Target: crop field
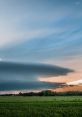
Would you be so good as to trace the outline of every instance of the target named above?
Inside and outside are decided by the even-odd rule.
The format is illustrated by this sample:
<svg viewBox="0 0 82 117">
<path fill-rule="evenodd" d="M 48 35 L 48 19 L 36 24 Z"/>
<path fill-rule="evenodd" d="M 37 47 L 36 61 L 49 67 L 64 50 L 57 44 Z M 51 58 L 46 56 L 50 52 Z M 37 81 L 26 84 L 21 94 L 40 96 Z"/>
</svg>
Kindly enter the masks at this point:
<svg viewBox="0 0 82 117">
<path fill-rule="evenodd" d="M 38 97 L 28 96 L 30 97 L 16 96 L 0 96 L 0 117 L 82 117 L 82 97 L 80 96 L 55 96 L 49 97 L 50 96 L 46 97 L 48 96 L 43 97 L 42 95 L 42 97 L 36 96 Z"/>
</svg>

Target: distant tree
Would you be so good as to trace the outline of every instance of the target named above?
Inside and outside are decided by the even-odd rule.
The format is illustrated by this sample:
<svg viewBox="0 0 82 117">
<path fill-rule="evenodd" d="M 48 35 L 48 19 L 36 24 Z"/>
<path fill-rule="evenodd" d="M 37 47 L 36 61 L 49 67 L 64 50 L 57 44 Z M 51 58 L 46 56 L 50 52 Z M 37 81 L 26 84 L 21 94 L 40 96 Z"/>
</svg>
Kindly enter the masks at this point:
<svg viewBox="0 0 82 117">
<path fill-rule="evenodd" d="M 22 94 L 20 91 L 19 93 L 20 97 Z"/>
</svg>

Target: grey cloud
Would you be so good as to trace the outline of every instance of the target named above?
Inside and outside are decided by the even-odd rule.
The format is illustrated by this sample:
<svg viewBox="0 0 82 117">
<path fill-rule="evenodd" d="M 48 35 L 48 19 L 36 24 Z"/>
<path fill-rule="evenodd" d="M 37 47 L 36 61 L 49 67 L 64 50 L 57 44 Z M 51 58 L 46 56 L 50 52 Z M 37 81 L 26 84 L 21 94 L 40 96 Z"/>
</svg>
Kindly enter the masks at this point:
<svg viewBox="0 0 82 117">
<path fill-rule="evenodd" d="M 45 64 L 28 64 L 22 63 L 24 64 L 20 63 L 8 62 L 1 62 L 0 65 L 0 72 L 4 72 L 17 73 L 21 73 L 19 74 L 23 73 L 21 74 L 26 73 L 27 74 L 28 73 L 32 73 L 46 75 L 54 75 L 58 76 L 61 75 L 65 75 L 70 72 L 73 72 L 73 70 L 66 68 L 64 68 L 57 66 Z"/>
<path fill-rule="evenodd" d="M 10 90 L 17 89 L 30 89 L 45 88 L 51 88 L 55 87 L 55 84 L 51 83 L 47 83 L 39 81 L 38 78 L 38 77 L 45 76 L 47 77 L 52 76 L 57 76 L 66 75 L 71 72 L 75 72 L 73 70 L 69 69 L 56 66 L 45 64 L 27 64 L 23 63 L 22 65 L 22 63 L 6 62 L 0 62 L 0 90 L 5 90 L 9 89 L 7 90 L 12 89 Z"/>
<path fill-rule="evenodd" d="M 32 82 L 18 82 L 14 81 L 16 82 L 1 82 L 0 85 L 0 91 L 3 90 L 3 91 L 6 90 L 18 90 L 29 89 L 27 90 L 41 89 L 42 90 L 52 88 L 56 88 L 63 85 L 65 83 L 57 83 L 43 82 L 38 81 Z"/>
</svg>

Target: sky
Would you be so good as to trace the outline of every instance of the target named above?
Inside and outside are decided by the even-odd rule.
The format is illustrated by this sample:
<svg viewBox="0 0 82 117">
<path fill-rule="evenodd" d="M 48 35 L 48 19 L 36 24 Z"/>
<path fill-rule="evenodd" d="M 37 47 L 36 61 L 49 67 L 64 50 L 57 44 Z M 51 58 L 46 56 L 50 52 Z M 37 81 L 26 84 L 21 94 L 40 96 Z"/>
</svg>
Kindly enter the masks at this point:
<svg viewBox="0 0 82 117">
<path fill-rule="evenodd" d="M 43 86 L 44 85 L 40 83 L 48 83 L 52 84 L 59 83 L 66 83 L 74 81 L 77 81 L 82 79 L 82 0 L 0 0 L 0 64 L 1 62 L 0 70 L 1 74 L 0 75 L 0 79 L 1 85 L 0 89 L 2 90 L 7 88 L 12 90 L 11 85 L 9 88 L 8 85 L 12 82 L 20 84 L 23 88 L 24 85 L 21 85 L 20 80 L 23 84 L 23 81 L 26 79 L 29 84 L 29 78 L 31 83 L 37 82 L 35 84 Z M 37 74 L 36 76 L 33 70 L 31 74 L 24 75 L 24 73 L 23 72 L 21 76 L 21 70 L 19 68 L 20 72 L 14 73 L 15 68 L 13 68 L 13 63 L 15 63 L 19 66 L 24 64 L 28 67 L 30 67 L 29 64 L 35 66 L 36 69 L 38 63 L 39 66 L 38 69 L 42 71 L 42 74 L 38 73 Z M 47 70 L 47 66 L 45 69 L 45 65 L 50 66 L 50 68 L 54 66 L 54 70 L 57 66 L 59 68 L 58 70 L 67 70 L 69 71 L 62 75 L 60 74 L 56 75 L 51 72 L 51 69 L 49 73 L 52 75 L 48 75 L 46 72 Z M 10 65 L 13 72 L 12 73 L 13 75 L 6 70 L 9 66 Z M 44 66 L 45 72 L 45 73 L 41 70 Z M 3 67 L 5 63 L 7 67 Z M 30 70 L 28 68 L 27 71 L 25 70 L 26 72 Z M 31 80 L 34 78 L 36 80 Z M 6 85 L 8 87 L 4 88 Z M 6 75 L 3 74 L 6 72 Z M 38 83 L 39 81 L 40 85 Z M 23 68 L 22 66 L 21 69 Z"/>
</svg>

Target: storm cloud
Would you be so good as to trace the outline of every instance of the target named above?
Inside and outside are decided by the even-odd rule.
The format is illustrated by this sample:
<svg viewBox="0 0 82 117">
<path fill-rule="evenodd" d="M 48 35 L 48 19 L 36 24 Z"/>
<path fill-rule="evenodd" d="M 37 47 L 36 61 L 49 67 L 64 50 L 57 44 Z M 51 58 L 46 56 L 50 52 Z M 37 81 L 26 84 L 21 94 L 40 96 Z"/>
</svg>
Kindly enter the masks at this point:
<svg viewBox="0 0 82 117">
<path fill-rule="evenodd" d="M 54 83 L 47 83 L 39 81 L 38 77 L 45 76 L 47 77 L 52 76 L 57 76 L 66 75 L 71 72 L 75 72 L 74 71 L 70 69 L 64 68 L 57 66 L 46 64 L 29 64 L 23 63 L 7 62 L 0 62 L 0 90 L 11 90 L 15 89 L 13 90 L 17 89 L 15 90 L 20 89 L 33 89 L 48 88 L 52 88 L 56 86 Z"/>
</svg>

